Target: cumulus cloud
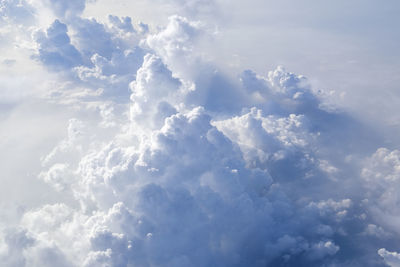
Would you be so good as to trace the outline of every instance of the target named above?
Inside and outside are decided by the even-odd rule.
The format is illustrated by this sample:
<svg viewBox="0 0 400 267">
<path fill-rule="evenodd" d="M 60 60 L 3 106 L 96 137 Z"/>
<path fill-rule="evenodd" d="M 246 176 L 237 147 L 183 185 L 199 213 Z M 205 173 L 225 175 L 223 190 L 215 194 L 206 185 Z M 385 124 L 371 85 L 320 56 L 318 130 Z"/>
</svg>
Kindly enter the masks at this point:
<svg viewBox="0 0 400 267">
<path fill-rule="evenodd" d="M 66 187 L 65 183 L 69 183 L 69 189 L 81 205 L 81 209 L 66 208 L 74 214 L 73 219 L 62 219 L 63 225 L 54 224 L 53 234 L 60 235 L 57 239 L 44 233 L 41 227 L 28 227 L 31 231 L 44 238 L 43 242 L 55 241 L 57 246 L 66 254 L 76 255 L 75 264 L 83 263 L 88 266 L 107 265 L 115 266 L 132 264 L 161 266 L 212 265 L 247 265 L 283 263 L 292 264 L 330 260 L 341 248 L 329 239 L 337 224 L 347 216 L 347 210 L 352 205 L 350 200 L 310 202 L 299 206 L 272 178 L 265 164 L 250 164 L 242 145 L 247 136 L 255 142 L 246 144 L 251 149 L 260 149 L 272 155 L 276 153 L 291 157 L 292 151 L 305 150 L 313 138 L 300 115 L 279 118 L 272 116 L 264 118 L 255 108 L 241 120 L 236 118 L 211 124 L 211 116 L 204 107 L 187 108 L 185 95 L 190 93 L 159 57 L 150 54 L 145 56 L 143 66 L 137 71 L 136 80 L 132 83 L 131 110 L 131 130 L 121 137 L 117 137 L 99 150 L 90 151 L 77 162 L 67 165 L 70 161 L 55 164 L 41 177 L 57 189 Z M 67 234 L 59 228 L 77 228 L 78 220 L 84 220 L 75 244 L 82 248 L 79 253 L 66 248 L 65 242 L 70 242 Z M 72 121 L 69 139 L 59 149 L 72 144 L 79 134 L 76 122 Z M 258 130 L 252 127 L 242 131 L 239 125 L 251 125 L 245 119 L 253 115 L 260 125 Z M 313 233 L 304 230 L 305 226 L 323 229 L 322 221 L 335 219 L 323 230 Z M 50 225 L 43 220 L 50 216 L 35 216 L 36 225 Z M 53 212 L 53 208 L 45 207 L 35 213 Z M 259 139 L 248 136 L 258 131 L 262 133 Z M 243 137 L 235 138 L 234 129 L 238 129 Z M 75 177 L 67 180 L 63 177 L 71 174 L 71 168 Z M 24 219 L 28 226 L 31 221 L 31 214 Z M 299 229 L 296 224 L 304 225 Z M 169 240 L 175 240 L 173 246 Z"/>
<path fill-rule="evenodd" d="M 227 136 L 241 147 L 249 164 L 257 162 L 264 165 L 267 161 L 274 160 L 279 160 L 284 158 L 288 153 L 292 155 L 296 152 L 300 151 L 311 144 L 316 136 L 309 132 L 306 118 L 302 115 L 291 114 L 287 117 L 277 117 L 270 115 L 267 117 L 262 115 L 263 111 L 255 108 L 251 108 L 250 112 L 239 117 L 235 117 L 227 120 L 214 122 L 218 129 L 222 131 Z"/>
<path fill-rule="evenodd" d="M 176 113 L 174 106 L 179 103 L 179 93 L 181 85 L 182 85 L 179 79 L 172 77 L 172 73 L 165 65 L 159 57 L 153 55 L 147 54 L 144 58 L 143 66 L 138 70 L 136 78 L 130 85 L 132 92 L 131 98 L 133 102 L 131 109 L 131 113 L 132 121 L 137 123 L 137 127 L 142 127 L 148 124 L 149 129 L 159 129 L 164 123 L 164 119 Z"/>
<path fill-rule="evenodd" d="M 139 33 L 133 26 L 130 18 L 109 15 L 108 22 L 101 23 L 93 19 L 77 17 L 70 22 L 62 22 L 57 18 L 48 28 L 39 30 L 34 33 L 34 38 L 37 48 L 35 58 L 43 64 L 48 70 L 59 73 L 63 84 L 72 84 L 67 86 L 74 95 L 82 94 L 82 88 L 93 91 L 86 96 L 93 98 L 105 97 L 114 101 L 123 102 L 128 100 L 130 90 L 128 84 L 134 80 L 136 72 L 142 64 L 145 50 L 139 46 L 139 40 L 148 33 Z M 56 94 L 57 88 L 53 88 L 53 95 L 65 95 L 65 90 L 59 90 Z M 80 86 L 80 93 L 73 89 Z"/>
<path fill-rule="evenodd" d="M 75 66 L 79 65 L 83 63 L 82 57 L 78 50 L 71 44 L 70 38 L 68 34 L 68 29 L 66 24 L 62 23 L 58 20 L 55 20 L 49 28 L 44 32 L 41 31 L 36 33 L 36 41 L 38 44 L 38 57 L 40 61 L 48 67 L 56 69 L 71 68 Z"/>
<path fill-rule="evenodd" d="M 385 259 L 385 261 L 389 266 L 394 267 L 400 266 L 400 254 L 399 254 L 396 252 L 390 252 L 383 248 L 378 250 L 378 254 Z"/>
<path fill-rule="evenodd" d="M 399 170 L 400 166 L 400 153 L 397 149 L 392 151 L 386 148 L 379 148 L 376 152 L 365 161 L 361 174 L 366 188 L 366 196 L 365 201 L 374 217 L 379 223 L 385 225 L 386 228 L 396 232 L 399 232 L 398 223 L 400 217 L 400 213 L 396 207 L 399 202 L 398 196 L 396 192 L 400 179 L 400 174 Z"/>
<path fill-rule="evenodd" d="M 348 114 L 325 108 L 323 100 L 303 75 L 298 75 L 279 67 L 263 75 L 247 69 L 237 76 L 228 75 L 206 56 L 200 44 L 212 38 L 203 23 L 180 16 L 171 16 L 164 27 L 154 30 L 143 24 L 135 27 L 132 18 L 109 15 L 106 22 L 82 16 L 86 1 L 51 1 L 49 3 L 57 19 L 33 35 L 35 61 L 53 74 L 52 91 L 40 100 L 76 109 L 67 123 L 64 135 L 40 158 L 41 168 L 36 177 L 64 197 L 21 212 L 16 228 L 1 224 L 0 259 L 8 266 L 381 266 L 397 266 L 399 259 L 397 252 L 388 252 L 395 244 L 399 218 L 397 193 L 400 161 L 400 151 L 377 147 L 373 132 L 363 133 L 368 128 Z M 208 7 L 199 1 L 190 1 L 183 4 L 192 7 Z M 23 5 L 6 1 L 4 7 Z M 10 14 L 4 21 L 12 21 Z"/>
</svg>

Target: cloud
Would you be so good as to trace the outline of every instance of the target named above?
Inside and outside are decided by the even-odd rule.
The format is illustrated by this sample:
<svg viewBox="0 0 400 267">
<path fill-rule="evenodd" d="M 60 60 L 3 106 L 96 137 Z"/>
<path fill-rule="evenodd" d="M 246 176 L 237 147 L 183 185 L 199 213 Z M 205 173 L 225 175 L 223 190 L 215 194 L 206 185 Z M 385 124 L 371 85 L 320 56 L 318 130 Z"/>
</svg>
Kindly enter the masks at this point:
<svg viewBox="0 0 400 267">
<path fill-rule="evenodd" d="M 213 38 L 205 24 L 180 16 L 171 16 L 164 28 L 154 29 L 143 24 L 135 27 L 130 17 L 108 16 L 108 21 L 82 17 L 85 1 L 49 1 L 50 6 L 58 18 L 34 34 L 35 59 L 52 74 L 43 89 L 47 94 L 36 96 L 40 103 L 50 103 L 69 112 L 65 132 L 40 159 L 36 157 L 39 181 L 55 190 L 59 197 L 20 212 L 16 229 L 1 224 L 0 258 L 10 266 L 313 266 L 382 266 L 395 263 L 398 255 L 381 248 L 392 248 L 396 242 L 398 219 L 396 191 L 400 158 L 398 150 L 380 148 L 380 141 L 369 128 L 345 112 L 325 108 L 323 99 L 306 78 L 278 67 L 263 76 L 249 69 L 236 76 L 228 74 L 208 57 L 202 44 Z M 185 6 L 207 8 L 198 1 L 188 1 Z"/>
<path fill-rule="evenodd" d="M 139 46 L 139 40 L 144 36 L 134 29 L 130 18 L 125 17 L 109 16 L 109 21 L 105 23 L 98 22 L 94 19 L 75 18 L 72 22 L 64 23 L 57 19 L 45 30 L 40 30 L 35 33 L 35 41 L 37 45 L 37 53 L 36 57 L 47 69 L 60 73 L 60 79 L 70 90 L 69 97 L 83 93 L 76 92 L 75 88 L 80 87 L 88 90 L 87 98 L 96 99 L 102 98 L 118 102 L 127 102 L 130 91 L 128 85 L 134 80 L 136 72 L 142 64 L 145 50 Z M 54 96 L 63 95 L 65 99 L 66 90 L 58 90 L 54 88 Z"/>
<path fill-rule="evenodd" d="M 49 28 L 45 32 L 41 31 L 37 32 L 35 38 L 38 45 L 38 58 L 43 64 L 49 68 L 53 68 L 56 70 L 68 69 L 79 65 L 83 63 L 82 57 L 79 51 L 72 45 L 68 32 L 67 25 L 62 23 L 58 20 L 55 20 Z"/>
<path fill-rule="evenodd" d="M 313 245 L 312 246 L 310 252 L 308 253 L 308 257 L 311 259 L 322 259 L 327 255 L 335 255 L 338 251 L 339 249 L 340 248 L 330 241 L 324 242 L 322 241 L 318 243 Z"/>
<path fill-rule="evenodd" d="M 11 23 L 14 24 L 27 24 L 33 21 L 34 13 L 34 9 L 29 3 L 25 1 L 11 0 L 5 0 L 0 3 L 0 25 L 3 26 Z"/>
<path fill-rule="evenodd" d="M 218 129 L 241 147 L 247 161 L 251 166 L 251 162 L 259 162 L 259 164 L 265 164 L 267 161 L 283 159 L 287 153 L 293 154 L 309 146 L 313 141 L 316 136 L 307 129 L 309 124 L 304 116 L 292 114 L 285 118 L 281 118 L 271 115 L 267 117 L 262 115 L 263 111 L 252 108 L 249 113 L 223 121 L 215 121 L 214 123 Z"/>
<path fill-rule="evenodd" d="M 56 241 L 56 245 L 77 264 L 84 262 L 87 266 L 108 265 L 114 266 L 131 264 L 180 266 L 217 264 L 222 265 L 288 264 L 330 262 L 340 250 L 340 245 L 330 238 L 343 231 L 341 223 L 352 218 L 352 201 L 348 199 L 297 202 L 287 193 L 292 193 L 290 187 L 284 188 L 279 185 L 279 176 L 269 174 L 270 167 L 283 158 L 288 158 L 294 181 L 307 179 L 306 170 L 317 168 L 313 161 L 318 160 L 317 154 L 305 161 L 299 156 L 312 153 L 316 135 L 312 132 L 304 114 L 284 116 L 280 115 L 262 115 L 264 111 L 254 108 L 248 113 L 225 120 L 212 122 L 212 114 L 207 111 L 207 106 L 191 108 L 185 102 L 190 92 L 181 79 L 177 78 L 159 56 L 148 54 L 137 72 L 135 81 L 131 85 L 131 120 L 125 122 L 132 129 L 112 138 L 108 144 L 97 146 L 96 150 L 82 148 L 83 156 L 77 160 L 55 161 L 41 177 L 57 189 L 70 190 L 72 194 L 81 204 L 81 208 L 57 207 L 76 215 L 63 219 L 64 225 L 53 224 L 57 238 L 44 235 L 42 228 L 31 226 L 32 215 L 24 217 L 26 224 L 31 231 L 45 238 L 43 242 Z M 45 159 L 57 159 L 53 154 L 64 153 L 63 147 L 80 148 L 75 142 L 82 131 L 74 126 L 80 124 L 71 120 L 69 137 Z M 61 230 L 65 227 L 78 230 L 81 234 L 74 238 L 81 252 L 68 250 L 66 244 L 70 240 L 69 233 Z M 36 225 L 50 225 L 45 220 L 49 215 L 35 216 Z M 36 212 L 64 213 L 45 207 Z M 209 90 L 206 86 L 197 90 Z"/>
<path fill-rule="evenodd" d="M 77 17 L 82 13 L 85 8 L 86 0 L 74 0 L 70 1 L 54 0 L 46 0 L 49 5 L 55 14 L 57 16 L 60 18 L 73 19 Z"/>
<path fill-rule="evenodd" d="M 201 25 L 200 22 L 193 22 L 183 17 L 175 15 L 170 17 L 168 25 L 161 31 L 147 37 L 146 42 L 150 48 L 152 48 L 157 54 L 161 56 L 165 63 L 171 67 L 178 75 L 183 76 L 182 78 L 188 78 L 196 74 L 190 72 L 193 68 L 188 68 L 190 65 L 195 64 L 198 59 L 196 56 L 195 46 L 196 40 L 202 33 Z"/>
<path fill-rule="evenodd" d="M 138 127 L 145 127 L 146 124 L 151 129 L 159 129 L 164 123 L 164 119 L 176 113 L 174 106 L 179 102 L 173 103 L 179 99 L 179 93 L 181 85 L 182 85 L 179 79 L 172 77 L 172 73 L 164 64 L 159 57 L 153 55 L 147 54 L 144 58 L 143 66 L 137 72 L 136 80 L 130 84 L 132 92 L 131 99 L 133 102 L 131 109 L 131 117 L 133 122 L 137 123 Z"/>
<path fill-rule="evenodd" d="M 342 219 L 346 217 L 346 210 L 350 207 L 349 200 L 321 202 L 298 207 L 274 181 L 265 165 L 251 165 L 247 159 L 243 158 L 241 140 L 234 137 L 234 129 L 243 129 L 243 137 L 256 131 L 252 128 L 244 130 L 248 123 L 245 118 L 252 116 L 266 126 L 260 126 L 261 135 L 271 135 L 271 145 L 262 145 L 264 138 L 251 138 L 254 142 L 247 145 L 255 149 L 259 147 L 270 153 L 281 150 L 290 157 L 292 150 L 302 150 L 310 144 L 311 137 L 301 115 L 292 115 L 287 118 L 264 117 L 255 108 L 249 114 L 231 119 L 238 126 L 230 125 L 228 121 L 216 122 L 217 127 L 210 122 L 212 118 L 204 107 L 189 108 L 185 105 L 186 95 L 190 93 L 159 56 L 147 54 L 144 58 L 142 67 L 137 71 L 136 80 L 131 86 L 131 120 L 126 123 L 131 125 L 132 130 L 93 151 L 88 150 L 78 161 L 55 162 L 43 176 L 44 180 L 59 189 L 69 190 L 81 204 L 81 210 L 60 206 L 53 210 L 47 205 L 36 213 L 65 213 L 57 210 L 70 210 L 74 216 L 59 220 L 67 223 L 62 224 L 45 222 L 49 215 L 27 215 L 24 220 L 29 230 L 45 238 L 43 242 L 55 241 L 57 246 L 67 255 L 80 255 L 70 259 L 78 264 L 84 262 L 87 266 L 108 265 L 114 266 L 131 264 L 184 266 L 188 265 L 241 265 L 268 264 L 282 260 L 291 264 L 297 262 L 317 262 L 334 256 L 339 250 L 339 246 L 329 239 L 333 228 L 315 233 L 304 231 L 305 225 L 321 228 L 320 221 L 332 217 Z M 64 153 L 63 147 L 79 147 L 75 142 L 80 135 L 81 130 L 73 125 L 80 125 L 75 121 L 71 121 L 69 139 L 47 157 L 49 163 L 55 153 Z M 84 222 L 75 241 L 82 248 L 80 253 L 66 249 L 65 242 L 70 239 L 68 232 L 62 231 L 65 227 L 74 229 Z M 49 225 L 53 227 L 54 237 L 45 235 L 40 225 Z M 306 213 L 312 216 L 295 222 L 294 218 L 306 218 Z M 168 240 L 175 240 L 172 245 Z M 285 238 L 292 241 L 283 242 Z M 304 225 L 298 228 L 296 224 Z"/>
<path fill-rule="evenodd" d="M 383 248 L 378 250 L 378 254 L 385 259 L 385 261 L 388 265 L 392 267 L 396 267 L 400 266 L 400 256 L 398 253 L 394 252 L 390 252 Z"/>
<path fill-rule="evenodd" d="M 364 181 L 364 185 L 366 188 L 366 197 L 365 201 L 374 217 L 374 219 L 387 228 L 398 233 L 399 229 L 397 223 L 400 218 L 400 215 L 396 207 L 399 200 L 395 192 L 399 182 L 400 175 L 399 171 L 400 163 L 400 153 L 397 149 L 392 151 L 386 148 L 379 148 L 373 155 L 366 159 L 361 174 Z"/>
<path fill-rule="evenodd" d="M 185 1 L 181 0 L 172 0 L 168 1 L 162 0 L 152 0 L 153 4 L 161 6 L 165 10 L 170 11 L 167 13 L 173 12 L 178 15 L 183 16 L 194 18 L 205 17 L 214 19 L 220 15 L 221 15 L 220 5 L 219 1 L 211 0 L 189 0 Z"/>
<path fill-rule="evenodd" d="M 26 231 L 20 230 L 9 229 L 5 234 L 4 238 L 4 242 L 6 245 L 6 251 L 1 252 L 0 257 L 6 266 L 19 266 L 17 265 L 23 266 L 27 263 L 23 255 L 23 250 L 30 246 L 34 243 L 34 238 L 28 237 Z"/>
</svg>

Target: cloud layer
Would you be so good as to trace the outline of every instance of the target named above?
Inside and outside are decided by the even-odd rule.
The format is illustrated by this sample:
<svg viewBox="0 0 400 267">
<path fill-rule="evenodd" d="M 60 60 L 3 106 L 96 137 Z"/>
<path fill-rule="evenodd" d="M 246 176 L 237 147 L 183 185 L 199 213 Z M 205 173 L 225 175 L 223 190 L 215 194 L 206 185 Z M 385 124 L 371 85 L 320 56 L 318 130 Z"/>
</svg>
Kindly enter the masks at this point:
<svg viewBox="0 0 400 267">
<path fill-rule="evenodd" d="M 26 38 L 31 64 L 39 64 L 48 79 L 41 90 L 32 93 L 38 101 L 72 110 L 62 138 L 58 138 L 53 147 L 41 155 L 36 178 L 60 196 L 43 204 L 18 211 L 13 221 L 9 219 L 0 225 L 0 260 L 6 266 L 312 266 L 400 266 L 398 248 L 399 218 L 397 188 L 399 181 L 400 152 L 390 147 L 383 149 L 384 141 L 372 129 L 347 113 L 331 107 L 322 91 L 314 90 L 306 77 L 289 72 L 280 66 L 264 75 L 248 69 L 233 77 L 207 57 L 203 42 L 210 42 L 215 34 L 206 23 L 190 19 L 218 5 L 211 1 L 186 1 L 182 8 L 189 18 L 173 15 L 162 28 L 152 29 L 144 23 L 134 23 L 130 17 L 109 16 L 106 22 L 83 17 L 86 1 L 42 1 L 51 11 L 55 20 L 41 28 L 35 24 L 41 10 L 35 8 L 35 1 L 4 1 L 0 4 L 2 35 L 12 24 L 31 34 Z"/>
</svg>

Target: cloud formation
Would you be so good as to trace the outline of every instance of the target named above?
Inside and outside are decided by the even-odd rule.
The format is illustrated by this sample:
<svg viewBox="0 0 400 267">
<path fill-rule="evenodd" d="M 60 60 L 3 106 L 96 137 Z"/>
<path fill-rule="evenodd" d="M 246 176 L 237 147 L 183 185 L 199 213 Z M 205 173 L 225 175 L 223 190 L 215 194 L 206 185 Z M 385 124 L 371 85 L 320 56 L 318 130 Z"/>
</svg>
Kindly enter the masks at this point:
<svg viewBox="0 0 400 267">
<path fill-rule="evenodd" d="M 313 89 L 306 77 L 289 72 L 280 66 L 264 75 L 246 69 L 235 78 L 227 74 L 205 56 L 200 43 L 213 39 L 204 23 L 176 15 L 169 18 L 167 26 L 150 31 L 146 24 L 134 25 L 131 18 L 110 15 L 106 22 L 84 17 L 85 1 L 51 1 L 46 2 L 57 18 L 43 29 L 35 29 L 31 42 L 35 44 L 31 57 L 52 75 L 51 92 L 40 96 L 42 101 L 75 108 L 75 117 L 69 118 L 64 135 L 40 160 L 41 168 L 37 178 L 64 197 L 20 212 L 16 225 L 1 224 L 0 261 L 9 266 L 324 266 L 399 266 L 399 255 L 396 251 L 399 215 L 396 190 L 399 178 L 400 151 L 381 147 L 380 139 L 370 129 L 347 113 L 327 108 L 319 91 Z M 3 20 L 9 24 L 21 23 L 14 17 L 23 18 L 27 11 L 26 2 L 2 1 Z M 199 1 L 189 1 L 186 5 L 207 7 Z"/>
</svg>

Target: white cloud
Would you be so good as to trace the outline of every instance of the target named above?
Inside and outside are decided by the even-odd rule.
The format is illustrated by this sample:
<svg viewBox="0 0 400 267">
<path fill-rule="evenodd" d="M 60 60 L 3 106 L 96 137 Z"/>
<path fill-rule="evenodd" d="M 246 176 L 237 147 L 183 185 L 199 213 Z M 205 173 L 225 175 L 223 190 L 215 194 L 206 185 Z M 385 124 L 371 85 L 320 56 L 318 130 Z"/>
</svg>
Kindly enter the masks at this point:
<svg viewBox="0 0 400 267">
<path fill-rule="evenodd" d="M 307 119 L 302 115 L 291 114 L 287 117 L 282 118 L 271 115 L 267 116 L 263 116 L 263 111 L 252 108 L 249 113 L 245 114 L 240 117 L 236 117 L 226 120 L 213 122 L 214 125 L 234 142 L 240 146 L 245 155 L 246 160 L 250 163 L 257 161 L 261 164 L 271 160 L 279 160 L 307 147 L 313 142 L 315 135 L 309 132 L 307 124 Z"/>
<path fill-rule="evenodd" d="M 399 231 L 398 223 L 400 219 L 400 214 L 397 206 L 399 202 L 399 198 L 396 189 L 399 185 L 400 179 L 400 152 L 397 150 L 391 150 L 384 148 L 379 148 L 374 154 L 365 161 L 361 174 L 365 184 L 366 190 L 365 202 L 368 206 L 375 219 L 375 220 L 389 228 L 389 229 L 398 233 Z"/>
<path fill-rule="evenodd" d="M 33 186 L 32 193 L 49 191 L 34 204 L 24 203 L 24 194 L 18 195 L 23 207 L 14 215 L 0 214 L 5 220 L 0 225 L 0 260 L 8 266 L 279 266 L 380 266 L 397 264 L 398 254 L 381 248 L 392 248 L 398 232 L 399 214 L 395 189 L 398 185 L 400 154 L 396 149 L 377 149 L 381 144 L 369 128 L 347 113 L 324 108 L 325 101 L 304 76 L 291 73 L 280 67 L 263 75 L 247 69 L 238 75 L 227 72 L 228 67 L 215 62 L 209 52 L 215 33 L 211 24 L 200 20 L 214 13 L 208 10 L 223 5 L 223 1 L 176 1 L 164 4 L 191 18 L 174 15 L 160 28 L 136 22 L 131 17 L 110 15 L 107 20 L 83 17 L 86 1 L 49 1 L 42 2 L 52 10 L 51 23 L 35 20 L 43 13 L 42 6 L 22 1 L 3 1 L 0 8 L 6 35 L 25 39 L 26 48 L 17 50 L 34 56 L 36 62 L 26 61 L 45 76 L 22 83 L 30 93 L 13 101 L 27 109 L 18 117 L 18 108 L 4 107 L 7 113 L 0 118 L 1 129 L 18 129 L 19 134 L 3 131 L 0 142 L 5 167 L 11 161 L 17 170 L 3 172 L 14 177 L 26 171 L 33 172 L 40 190 Z M 3 65 L 16 69 L 23 61 L 6 57 Z M 27 33 L 10 34 L 9 28 L 16 24 Z M 43 120 L 44 115 L 53 116 L 47 121 L 24 123 L 36 116 Z M 22 186 L 30 189 L 32 181 L 20 177 Z M 10 52 L 13 41 L 0 44 Z M 37 104 L 26 103 L 27 95 Z M 16 119 L 20 128 L 13 126 Z M 40 107 L 44 111 L 34 113 Z"/>
<path fill-rule="evenodd" d="M 136 78 L 130 85 L 132 92 L 131 99 L 133 102 L 131 109 L 131 118 L 137 128 L 142 127 L 146 127 L 152 129 L 159 129 L 164 123 L 164 119 L 176 113 L 174 106 L 178 104 L 179 98 L 183 97 L 179 95 L 180 91 L 181 83 L 177 78 L 172 77 L 171 71 L 167 68 L 159 57 L 153 55 L 147 54 L 144 58 L 143 66 L 138 70 Z"/>
<path fill-rule="evenodd" d="M 385 261 L 388 265 L 392 267 L 396 267 L 400 266 L 400 254 L 399 254 L 396 252 L 390 252 L 383 248 L 378 250 L 378 254 L 385 259 Z"/>
<path fill-rule="evenodd" d="M 45 33 L 41 31 L 37 32 L 35 38 L 38 45 L 38 57 L 41 62 L 46 66 L 51 69 L 58 69 L 71 68 L 78 65 L 82 64 L 83 60 L 81 55 L 77 49 L 72 45 L 68 33 L 67 25 L 62 23 L 58 20 L 55 20 L 51 26 L 47 29 Z"/>
</svg>

